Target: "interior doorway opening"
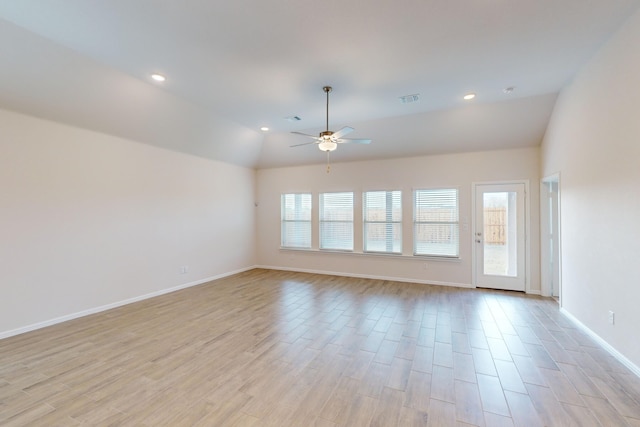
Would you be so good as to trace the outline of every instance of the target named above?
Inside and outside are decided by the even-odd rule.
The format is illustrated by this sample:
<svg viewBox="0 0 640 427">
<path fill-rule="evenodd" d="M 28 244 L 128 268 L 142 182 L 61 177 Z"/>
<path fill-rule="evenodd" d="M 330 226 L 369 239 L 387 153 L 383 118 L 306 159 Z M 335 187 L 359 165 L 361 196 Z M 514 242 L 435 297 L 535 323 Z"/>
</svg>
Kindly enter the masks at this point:
<svg viewBox="0 0 640 427">
<path fill-rule="evenodd" d="M 560 306 L 562 306 L 561 263 L 561 244 L 560 221 L 560 177 L 558 173 L 544 178 L 541 182 L 541 199 L 540 203 L 541 209 L 541 287 L 543 296 L 552 296 L 559 301 Z"/>
</svg>

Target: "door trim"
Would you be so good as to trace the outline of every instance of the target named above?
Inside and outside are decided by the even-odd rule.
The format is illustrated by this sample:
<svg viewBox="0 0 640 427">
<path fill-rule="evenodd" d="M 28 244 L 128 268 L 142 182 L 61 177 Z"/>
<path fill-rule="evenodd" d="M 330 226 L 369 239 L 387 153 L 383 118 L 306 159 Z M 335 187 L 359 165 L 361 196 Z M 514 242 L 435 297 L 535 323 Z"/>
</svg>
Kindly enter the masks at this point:
<svg viewBox="0 0 640 427">
<path fill-rule="evenodd" d="M 531 238 L 530 234 L 531 226 L 531 214 L 530 209 L 531 205 L 530 194 L 530 180 L 523 180 L 488 181 L 476 182 L 472 182 L 471 195 L 472 193 L 472 231 L 471 236 L 472 254 L 471 258 L 472 264 L 472 286 L 477 289 L 477 246 L 474 242 L 474 237 L 477 229 L 476 210 L 476 190 L 478 185 L 496 185 L 523 184 L 525 189 L 524 202 L 525 206 L 525 210 L 524 214 L 525 218 L 525 246 L 524 244 L 525 252 L 524 258 L 525 266 L 525 293 L 530 294 L 535 294 L 540 295 L 540 290 L 532 291 L 531 286 Z"/>
</svg>

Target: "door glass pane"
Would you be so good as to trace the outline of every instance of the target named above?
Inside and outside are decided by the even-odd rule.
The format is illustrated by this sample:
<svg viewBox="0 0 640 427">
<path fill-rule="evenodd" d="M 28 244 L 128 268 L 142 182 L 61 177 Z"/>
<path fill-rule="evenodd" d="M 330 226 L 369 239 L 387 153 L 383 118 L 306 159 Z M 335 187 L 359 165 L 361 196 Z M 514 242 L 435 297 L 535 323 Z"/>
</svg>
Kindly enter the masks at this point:
<svg viewBox="0 0 640 427">
<path fill-rule="evenodd" d="M 513 277 L 517 277 L 517 239 L 516 192 L 484 192 L 483 197 L 483 211 L 484 225 L 483 252 L 484 256 L 483 265 L 484 274 Z"/>
</svg>

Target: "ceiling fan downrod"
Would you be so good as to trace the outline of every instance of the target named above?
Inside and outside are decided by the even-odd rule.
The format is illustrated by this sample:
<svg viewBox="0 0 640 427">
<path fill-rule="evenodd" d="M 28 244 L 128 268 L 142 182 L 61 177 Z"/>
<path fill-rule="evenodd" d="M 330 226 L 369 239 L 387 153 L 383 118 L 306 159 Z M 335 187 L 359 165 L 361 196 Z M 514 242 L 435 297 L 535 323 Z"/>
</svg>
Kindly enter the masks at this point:
<svg viewBox="0 0 640 427">
<path fill-rule="evenodd" d="M 332 86 L 325 86 L 324 85 L 323 90 L 326 94 L 326 131 L 328 134 L 329 130 L 329 94 L 332 90 Z"/>
</svg>

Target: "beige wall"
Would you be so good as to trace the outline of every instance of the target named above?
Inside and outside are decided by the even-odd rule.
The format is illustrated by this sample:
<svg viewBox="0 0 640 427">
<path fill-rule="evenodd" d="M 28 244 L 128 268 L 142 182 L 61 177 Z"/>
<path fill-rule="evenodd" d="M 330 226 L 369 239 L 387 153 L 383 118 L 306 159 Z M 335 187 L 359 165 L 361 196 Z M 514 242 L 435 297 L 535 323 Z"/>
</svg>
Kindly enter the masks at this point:
<svg viewBox="0 0 640 427">
<path fill-rule="evenodd" d="M 325 171 L 325 166 L 318 165 L 259 170 L 257 174 L 258 188 L 258 264 L 269 267 L 342 274 L 367 277 L 381 277 L 447 285 L 472 286 L 472 240 L 471 235 L 472 213 L 472 182 L 526 180 L 530 182 L 531 218 L 531 245 L 529 288 L 534 293 L 539 292 L 539 149 L 537 148 L 446 155 L 334 164 L 329 175 Z M 313 192 L 313 202 L 317 207 L 318 193 L 328 191 L 354 191 L 356 207 L 355 226 L 355 252 L 362 251 L 361 196 L 361 191 L 399 189 L 403 191 L 404 218 L 403 243 L 405 257 L 327 253 L 316 251 L 305 252 L 301 251 L 280 250 L 280 194 L 292 192 Z M 412 190 L 416 188 L 428 188 L 458 187 L 460 191 L 460 224 L 468 223 L 468 227 L 461 226 L 460 261 L 447 261 L 412 257 L 411 223 L 412 213 Z"/>
<path fill-rule="evenodd" d="M 638 337 L 640 289 L 640 109 L 640 32 L 640 10 L 627 23 L 601 50 L 561 94 L 556 105 L 542 148 L 543 176 L 560 173 L 561 190 L 562 286 L 563 306 L 566 310 L 635 364 L 640 366 L 640 341 Z M 615 311 L 615 326 L 608 323 L 608 310 Z"/>
<path fill-rule="evenodd" d="M 0 110 L 0 282 L 0 337 L 54 320 L 92 311 L 104 306 L 248 268 L 255 264 L 254 242 L 255 238 L 255 174 L 253 170 L 196 157 L 18 114 Z M 181 266 L 189 266 L 188 274 L 179 274 Z"/>
</svg>

